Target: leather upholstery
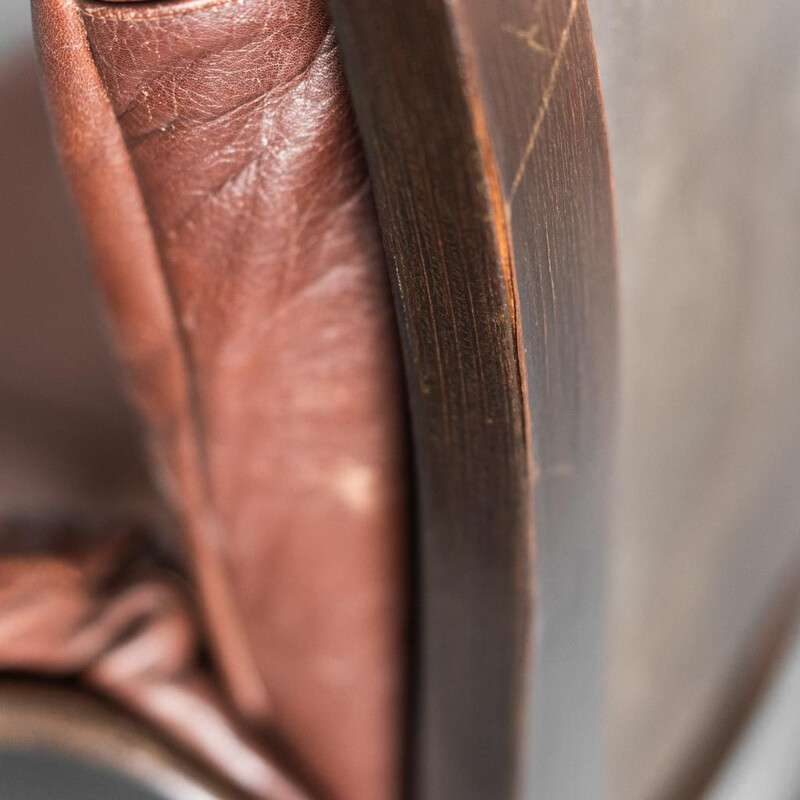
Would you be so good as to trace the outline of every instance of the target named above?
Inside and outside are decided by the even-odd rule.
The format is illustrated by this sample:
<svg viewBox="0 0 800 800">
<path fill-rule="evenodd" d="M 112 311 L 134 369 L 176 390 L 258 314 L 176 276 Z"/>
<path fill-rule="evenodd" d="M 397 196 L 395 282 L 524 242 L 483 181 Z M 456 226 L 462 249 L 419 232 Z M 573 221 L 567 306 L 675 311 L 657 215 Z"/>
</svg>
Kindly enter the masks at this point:
<svg viewBox="0 0 800 800">
<path fill-rule="evenodd" d="M 160 481 L 182 521 L 212 646 L 234 705 L 253 728 L 284 742 L 301 766 L 334 798 L 381 800 L 399 792 L 406 506 L 402 388 L 391 305 L 371 195 L 330 23 L 320 0 L 183 0 L 142 4 L 33 0 L 39 50 L 58 139 L 114 322 L 132 390 L 149 425 Z"/>
<path fill-rule="evenodd" d="M 78 680 L 170 732 L 184 748 L 223 775 L 234 786 L 261 800 L 306 800 L 310 797 L 237 721 L 208 672 L 198 635 L 196 612 L 187 584 L 148 550 L 143 532 L 119 525 L 90 537 L 87 527 L 77 528 L 62 522 L 5 520 L 0 527 L 4 553 L 0 559 L 0 670 Z"/>
</svg>

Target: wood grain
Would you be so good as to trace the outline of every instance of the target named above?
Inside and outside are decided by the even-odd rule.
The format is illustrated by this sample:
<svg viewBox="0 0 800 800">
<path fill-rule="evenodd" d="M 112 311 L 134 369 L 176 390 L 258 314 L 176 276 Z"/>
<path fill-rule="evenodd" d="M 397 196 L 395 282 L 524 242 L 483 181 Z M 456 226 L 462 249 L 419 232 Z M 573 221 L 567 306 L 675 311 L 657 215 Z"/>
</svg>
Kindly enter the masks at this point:
<svg viewBox="0 0 800 800">
<path fill-rule="evenodd" d="M 422 799 L 584 798 L 597 795 L 599 783 L 598 717 L 600 704 L 601 584 L 610 433 L 614 402 L 616 303 L 611 185 L 598 78 L 587 11 L 583 0 L 560 2 L 409 0 L 401 4 L 333 0 L 331 5 L 366 150 L 395 291 L 409 386 L 419 499 L 417 652 L 415 657 L 416 715 L 411 731 L 413 796 Z"/>
</svg>

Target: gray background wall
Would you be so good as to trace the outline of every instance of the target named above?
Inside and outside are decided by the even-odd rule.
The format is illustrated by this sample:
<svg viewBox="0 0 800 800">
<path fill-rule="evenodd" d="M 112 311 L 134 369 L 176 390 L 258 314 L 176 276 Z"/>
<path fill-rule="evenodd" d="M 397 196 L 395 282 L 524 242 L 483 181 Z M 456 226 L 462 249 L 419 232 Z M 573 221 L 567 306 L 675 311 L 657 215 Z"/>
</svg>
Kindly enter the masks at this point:
<svg viewBox="0 0 800 800">
<path fill-rule="evenodd" d="M 723 709 L 752 645 L 754 632 L 798 575 L 800 558 L 800 142 L 800 6 L 796 0 L 590 0 L 608 116 L 620 236 L 622 307 L 622 381 L 616 513 L 610 577 L 609 706 L 609 768 L 614 800 L 654 799 L 698 750 Z"/>
</svg>

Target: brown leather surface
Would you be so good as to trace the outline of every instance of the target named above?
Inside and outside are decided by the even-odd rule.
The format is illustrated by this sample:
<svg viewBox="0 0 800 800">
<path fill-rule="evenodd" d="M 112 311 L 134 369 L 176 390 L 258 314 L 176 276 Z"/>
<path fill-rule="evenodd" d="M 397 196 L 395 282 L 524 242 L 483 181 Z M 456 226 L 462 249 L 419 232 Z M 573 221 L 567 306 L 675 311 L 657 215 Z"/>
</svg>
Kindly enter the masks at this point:
<svg viewBox="0 0 800 800">
<path fill-rule="evenodd" d="M 278 0 L 128 4 L 77 3 L 73 0 L 34 0 L 34 16 L 48 93 L 61 147 L 139 404 L 149 422 L 162 483 L 183 519 L 214 649 L 235 703 L 251 723 L 276 733 L 334 798 L 380 800 L 398 793 L 405 521 L 402 396 L 391 306 L 369 189 L 331 28 L 321 3 Z"/>
<path fill-rule="evenodd" d="M 47 676 L 76 678 L 172 733 L 187 750 L 217 770 L 235 786 L 262 800 L 302 800 L 309 797 L 271 757 L 263 746 L 238 724 L 203 662 L 195 610 L 188 587 L 175 573 L 160 565 L 146 547 L 141 532 L 122 526 L 92 538 L 63 523 L 16 523 L 6 520 L 0 526 L 3 553 L 0 557 L 0 670 Z"/>
</svg>

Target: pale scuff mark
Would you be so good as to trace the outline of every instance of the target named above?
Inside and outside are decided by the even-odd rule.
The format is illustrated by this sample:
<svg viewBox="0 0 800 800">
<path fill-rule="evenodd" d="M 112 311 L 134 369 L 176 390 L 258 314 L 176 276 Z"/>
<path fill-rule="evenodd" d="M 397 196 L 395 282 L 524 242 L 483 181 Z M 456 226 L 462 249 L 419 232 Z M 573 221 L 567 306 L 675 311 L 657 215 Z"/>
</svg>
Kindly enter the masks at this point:
<svg viewBox="0 0 800 800">
<path fill-rule="evenodd" d="M 347 464 L 339 468 L 335 477 L 335 487 L 341 499 L 355 512 L 364 513 L 369 510 L 373 503 L 374 497 L 374 473 L 370 467 L 359 464 Z"/>
<path fill-rule="evenodd" d="M 534 485 L 541 480 L 545 480 L 553 478 L 572 478 L 575 474 L 575 467 L 572 463 L 566 462 L 559 462 L 543 469 L 539 464 L 533 464 L 532 481 Z"/>
</svg>

